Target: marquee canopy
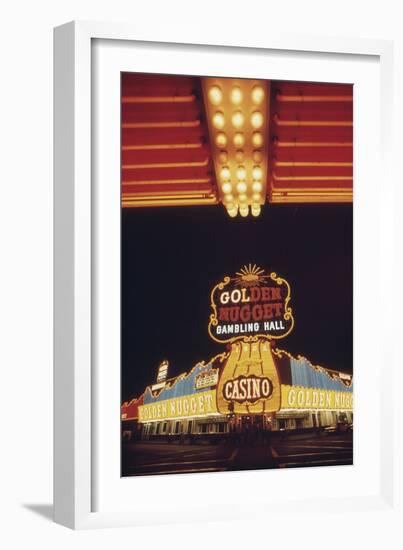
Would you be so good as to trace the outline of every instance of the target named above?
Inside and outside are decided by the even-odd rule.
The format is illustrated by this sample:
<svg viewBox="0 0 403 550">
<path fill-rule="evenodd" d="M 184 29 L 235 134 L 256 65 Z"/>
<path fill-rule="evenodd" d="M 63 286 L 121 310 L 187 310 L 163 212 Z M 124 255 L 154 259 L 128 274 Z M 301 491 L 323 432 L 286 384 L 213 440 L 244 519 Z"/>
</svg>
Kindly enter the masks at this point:
<svg viewBox="0 0 403 550">
<path fill-rule="evenodd" d="M 208 113 L 210 107 L 203 91 L 203 79 L 198 77 L 122 73 L 122 206 L 126 208 L 181 205 L 216 205 L 223 202 L 220 176 L 215 158 L 215 135 Z M 265 145 L 260 152 L 264 154 L 265 178 L 261 203 L 283 204 L 306 203 L 348 203 L 352 201 L 353 169 L 353 90 L 351 85 L 270 81 L 263 111 L 269 119 L 262 127 Z M 240 80 L 241 89 L 244 81 Z"/>
</svg>

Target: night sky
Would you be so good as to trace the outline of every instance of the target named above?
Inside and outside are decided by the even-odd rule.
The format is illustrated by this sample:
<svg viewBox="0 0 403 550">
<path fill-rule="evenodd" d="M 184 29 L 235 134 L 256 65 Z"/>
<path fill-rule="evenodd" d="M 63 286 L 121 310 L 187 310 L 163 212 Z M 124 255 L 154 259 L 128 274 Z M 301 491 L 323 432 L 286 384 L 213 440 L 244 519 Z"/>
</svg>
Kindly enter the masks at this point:
<svg viewBox="0 0 403 550">
<path fill-rule="evenodd" d="M 229 219 L 222 206 L 123 209 L 122 217 L 122 400 L 140 396 L 147 384 L 155 382 L 158 364 L 165 358 L 170 362 L 169 377 L 188 371 L 200 360 L 206 360 L 225 349 L 225 344 L 213 343 L 207 332 L 210 310 L 210 290 L 226 275 L 234 275 L 243 265 L 251 263 L 285 277 L 291 285 L 291 304 L 295 321 L 294 331 L 288 336 L 277 342 L 277 346 L 295 355 L 304 355 L 312 362 L 331 369 L 352 372 L 352 225 L 352 205 L 266 205 L 257 219 L 252 217 Z"/>
</svg>

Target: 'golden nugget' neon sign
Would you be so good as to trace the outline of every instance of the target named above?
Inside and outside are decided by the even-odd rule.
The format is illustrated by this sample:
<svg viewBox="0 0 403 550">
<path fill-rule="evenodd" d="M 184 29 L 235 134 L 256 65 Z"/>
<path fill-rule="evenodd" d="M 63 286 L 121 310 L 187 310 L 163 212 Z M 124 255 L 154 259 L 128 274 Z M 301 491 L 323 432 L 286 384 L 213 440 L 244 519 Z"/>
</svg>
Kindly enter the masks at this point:
<svg viewBox="0 0 403 550">
<path fill-rule="evenodd" d="M 291 332 L 294 324 L 292 310 L 289 306 L 290 296 L 290 287 L 287 281 L 275 273 L 266 274 L 263 270 L 252 264 L 245 266 L 233 277 L 228 276 L 214 287 L 211 294 L 211 305 L 212 311 L 208 328 L 210 336 L 217 342 L 232 342 L 240 338 L 248 337 L 256 341 L 258 337 L 272 339 L 283 338 Z"/>
</svg>

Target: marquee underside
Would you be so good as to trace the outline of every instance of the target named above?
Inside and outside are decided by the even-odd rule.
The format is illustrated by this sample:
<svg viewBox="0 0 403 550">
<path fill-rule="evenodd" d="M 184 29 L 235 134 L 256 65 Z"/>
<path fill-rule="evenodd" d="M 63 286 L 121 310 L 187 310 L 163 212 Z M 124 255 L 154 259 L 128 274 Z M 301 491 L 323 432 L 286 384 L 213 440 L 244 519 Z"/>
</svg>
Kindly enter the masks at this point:
<svg viewBox="0 0 403 550">
<path fill-rule="evenodd" d="M 221 200 L 218 187 L 219 177 L 214 166 L 206 106 L 203 99 L 201 78 L 196 77 L 123 73 L 122 78 L 122 170 L 122 206 L 126 208 L 200 205 L 211 206 L 220 204 Z M 324 203 L 351 203 L 353 190 L 353 89 L 351 85 L 271 81 L 267 109 L 269 118 L 267 127 L 267 175 L 264 202 L 273 204 Z"/>
</svg>

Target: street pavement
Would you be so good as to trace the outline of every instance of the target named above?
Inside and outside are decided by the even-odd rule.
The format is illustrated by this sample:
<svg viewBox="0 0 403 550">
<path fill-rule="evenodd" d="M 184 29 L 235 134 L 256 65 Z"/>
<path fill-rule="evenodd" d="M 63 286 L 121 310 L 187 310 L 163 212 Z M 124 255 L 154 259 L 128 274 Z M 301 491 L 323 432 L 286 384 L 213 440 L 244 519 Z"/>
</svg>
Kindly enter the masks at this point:
<svg viewBox="0 0 403 550">
<path fill-rule="evenodd" d="M 353 436 L 352 432 L 341 434 L 327 434 L 319 436 L 314 436 L 302 438 L 294 437 L 290 437 L 286 440 L 279 439 L 272 443 L 272 454 L 277 468 L 283 468 L 315 466 L 349 465 L 353 464 Z"/>
<path fill-rule="evenodd" d="M 184 444 L 146 441 L 126 443 L 122 445 L 122 476 L 179 473 L 225 471 L 304 467 L 338 465 L 347 465 L 353 463 L 353 440 L 351 432 L 343 434 L 336 433 L 303 435 L 291 434 L 284 438 L 276 434 L 272 436 L 270 443 L 250 445 L 216 445 Z"/>
<path fill-rule="evenodd" d="M 122 448 L 122 475 L 137 475 L 177 473 L 181 473 L 221 471 L 227 470 L 236 453 L 236 449 L 229 446 L 193 445 L 174 444 L 150 442 L 125 443 Z"/>
</svg>

